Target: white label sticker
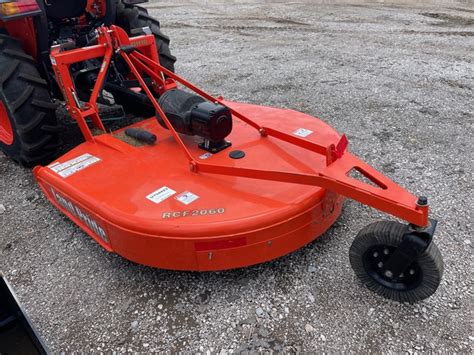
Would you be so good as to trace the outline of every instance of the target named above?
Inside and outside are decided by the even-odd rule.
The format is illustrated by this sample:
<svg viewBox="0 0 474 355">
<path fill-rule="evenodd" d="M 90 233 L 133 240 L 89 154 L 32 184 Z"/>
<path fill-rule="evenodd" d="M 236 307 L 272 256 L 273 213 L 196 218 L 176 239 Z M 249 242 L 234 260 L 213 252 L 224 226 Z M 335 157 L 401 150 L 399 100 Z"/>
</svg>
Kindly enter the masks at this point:
<svg viewBox="0 0 474 355">
<path fill-rule="evenodd" d="M 176 193 L 177 192 L 173 190 L 166 186 L 164 186 L 147 196 L 145 197 L 154 203 L 158 204 Z"/>
<path fill-rule="evenodd" d="M 300 128 L 293 132 L 294 136 L 295 135 L 303 138 L 308 136 L 314 132 L 312 131 L 304 128 Z"/>
<path fill-rule="evenodd" d="M 213 154 L 211 153 L 206 153 L 204 154 L 199 157 L 201 160 L 205 160 L 211 157 L 212 157 Z"/>
<path fill-rule="evenodd" d="M 88 159 L 72 166 L 71 167 L 66 169 L 59 172 L 58 173 L 61 177 L 65 178 L 76 173 L 77 172 L 82 170 L 91 165 L 100 161 L 100 159 L 96 157 L 92 157 Z"/>
<path fill-rule="evenodd" d="M 200 197 L 196 195 L 191 192 L 187 191 L 185 191 L 176 197 L 176 200 L 186 205 L 188 205 L 190 204 L 199 198 Z"/>
<path fill-rule="evenodd" d="M 54 167 L 58 165 L 61 165 L 59 164 L 61 163 L 58 162 L 48 165 L 48 168 L 52 169 Z"/>
<path fill-rule="evenodd" d="M 80 171 L 93 164 L 102 160 L 87 153 L 63 163 L 58 162 L 48 166 L 52 170 L 62 177 L 65 178 L 74 174 L 79 171 Z"/>
</svg>

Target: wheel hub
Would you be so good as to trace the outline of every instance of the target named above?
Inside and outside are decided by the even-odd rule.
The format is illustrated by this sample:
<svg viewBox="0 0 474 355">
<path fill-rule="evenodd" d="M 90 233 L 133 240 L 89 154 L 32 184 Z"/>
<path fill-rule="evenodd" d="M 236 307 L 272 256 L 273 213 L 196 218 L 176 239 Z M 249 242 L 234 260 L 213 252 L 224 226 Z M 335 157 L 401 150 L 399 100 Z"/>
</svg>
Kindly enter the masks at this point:
<svg viewBox="0 0 474 355">
<path fill-rule="evenodd" d="M 422 274 L 419 266 L 416 261 L 410 264 L 408 268 L 400 275 L 395 275 L 389 270 L 384 270 L 384 266 L 396 249 L 394 246 L 380 245 L 376 245 L 369 249 L 365 254 L 363 260 L 364 266 L 367 272 L 375 281 L 384 286 L 394 290 L 408 290 L 416 288 L 422 280 Z"/>
</svg>

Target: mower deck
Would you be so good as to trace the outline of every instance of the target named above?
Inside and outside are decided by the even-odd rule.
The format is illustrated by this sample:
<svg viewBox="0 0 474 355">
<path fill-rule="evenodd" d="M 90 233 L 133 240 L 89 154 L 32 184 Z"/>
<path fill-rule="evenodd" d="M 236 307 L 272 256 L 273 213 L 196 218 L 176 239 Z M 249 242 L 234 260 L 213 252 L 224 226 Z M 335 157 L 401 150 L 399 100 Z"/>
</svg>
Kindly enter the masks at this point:
<svg viewBox="0 0 474 355">
<path fill-rule="evenodd" d="M 340 214 L 343 198 L 320 187 L 193 172 L 189 170 L 187 161 L 169 131 L 163 129 L 154 117 L 133 125 L 157 135 L 157 144 L 137 146 L 119 139 L 122 131 L 95 136 L 95 143 L 85 142 L 48 166 L 35 168 L 35 176 L 51 202 L 82 228 L 103 247 L 135 262 L 165 269 L 184 270 L 219 270 L 246 266 L 270 260 L 294 251 L 318 237 L 331 226 Z M 182 136 L 183 140 L 196 160 L 222 165 L 314 174 L 326 166 L 325 157 L 273 138 L 264 139 L 249 125 L 236 121 L 237 126 L 228 138 L 232 146 L 212 156 L 198 148 L 194 138 Z M 336 131 L 320 120 L 298 112 L 271 108 L 226 102 L 232 108 L 252 117 L 261 125 L 269 125 L 289 134 L 303 128 L 313 132 L 306 139 L 324 145 L 333 144 L 341 139 Z M 239 149 L 246 154 L 243 159 L 231 159 L 228 153 Z"/>
</svg>

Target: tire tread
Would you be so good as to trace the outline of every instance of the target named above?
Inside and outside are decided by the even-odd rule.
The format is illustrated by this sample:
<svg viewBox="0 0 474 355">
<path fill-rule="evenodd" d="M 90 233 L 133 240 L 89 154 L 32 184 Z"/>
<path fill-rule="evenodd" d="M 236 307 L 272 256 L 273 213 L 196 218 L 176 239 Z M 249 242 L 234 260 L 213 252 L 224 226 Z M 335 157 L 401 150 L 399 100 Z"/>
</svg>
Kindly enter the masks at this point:
<svg viewBox="0 0 474 355">
<path fill-rule="evenodd" d="M 148 10 L 142 6 L 124 4 L 122 0 L 118 0 L 117 5 L 116 23 L 125 29 L 129 34 L 132 29 L 144 27 L 148 26 L 152 32 L 154 34 L 161 64 L 167 69 L 174 72 L 174 65 L 176 61 L 176 57 L 172 55 L 169 46 L 170 42 L 170 38 L 164 34 L 161 30 L 160 22 L 148 14 Z"/>
<path fill-rule="evenodd" d="M 39 74 L 32 57 L 23 51 L 20 41 L 4 33 L 0 33 L 0 67 L 5 68 L 0 75 L 0 99 L 7 109 L 14 132 L 14 139 L 12 144 L 8 145 L 0 142 L 0 147 L 9 157 L 23 165 L 30 166 L 49 162 L 57 156 L 60 143 L 55 112 L 57 105 L 51 102 L 49 93 L 47 89 L 46 82 Z"/>
</svg>

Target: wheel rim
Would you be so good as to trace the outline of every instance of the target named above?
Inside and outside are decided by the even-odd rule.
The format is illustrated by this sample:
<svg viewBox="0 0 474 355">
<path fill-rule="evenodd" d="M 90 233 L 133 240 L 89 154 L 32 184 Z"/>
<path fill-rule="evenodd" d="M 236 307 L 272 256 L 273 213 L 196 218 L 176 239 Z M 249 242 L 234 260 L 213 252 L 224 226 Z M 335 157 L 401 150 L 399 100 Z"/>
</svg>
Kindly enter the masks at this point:
<svg viewBox="0 0 474 355">
<path fill-rule="evenodd" d="M 0 102 L 0 142 L 1 142 L 7 145 L 11 145 L 13 142 L 13 131 L 9 116 L 5 106 L 3 102 Z"/>
<path fill-rule="evenodd" d="M 400 291 L 407 291 L 418 287 L 421 283 L 423 277 L 421 268 L 415 260 L 400 276 L 391 278 L 386 276 L 383 271 L 383 267 L 393 253 L 396 249 L 396 247 L 384 245 L 375 245 L 366 251 L 363 256 L 363 265 L 368 275 L 375 281 L 381 285 L 390 289 Z"/>
</svg>

